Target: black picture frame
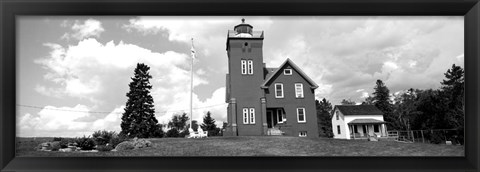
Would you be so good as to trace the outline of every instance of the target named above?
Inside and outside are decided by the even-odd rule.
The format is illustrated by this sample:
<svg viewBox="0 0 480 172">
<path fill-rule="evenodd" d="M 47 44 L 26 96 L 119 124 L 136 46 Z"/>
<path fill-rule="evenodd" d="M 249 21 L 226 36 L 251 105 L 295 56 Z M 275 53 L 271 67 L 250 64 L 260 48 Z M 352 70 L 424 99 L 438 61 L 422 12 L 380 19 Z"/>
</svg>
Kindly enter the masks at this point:
<svg viewBox="0 0 480 172">
<path fill-rule="evenodd" d="M 479 138 L 479 106 L 480 88 L 478 84 L 479 80 L 480 34 L 480 5 L 478 0 L 255 0 L 174 0 L 83 0 L 0 0 L 0 9 L 1 42 L 0 51 L 1 55 L 0 62 L 0 171 L 197 171 L 351 171 L 479 171 Z M 426 15 L 456 15 L 465 17 L 465 48 L 466 106 L 465 157 L 71 157 L 67 158 L 51 157 L 15 157 L 15 152 L 16 76 L 17 68 L 15 64 L 16 36 L 16 15 L 122 15 L 126 16 L 147 15 L 235 15 L 243 16 L 254 15 L 405 15 L 413 16 Z"/>
</svg>

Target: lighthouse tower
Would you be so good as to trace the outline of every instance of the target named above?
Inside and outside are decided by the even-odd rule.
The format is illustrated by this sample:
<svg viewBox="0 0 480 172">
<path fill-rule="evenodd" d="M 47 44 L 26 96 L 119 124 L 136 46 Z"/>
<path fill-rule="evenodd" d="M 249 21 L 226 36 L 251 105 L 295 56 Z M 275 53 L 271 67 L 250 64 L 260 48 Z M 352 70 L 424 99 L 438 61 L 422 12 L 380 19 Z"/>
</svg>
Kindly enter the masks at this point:
<svg viewBox="0 0 480 172">
<path fill-rule="evenodd" d="M 233 30 L 229 30 L 227 35 L 226 48 L 228 59 L 228 73 L 226 76 L 226 103 L 228 103 L 228 125 L 224 135 L 228 136 L 247 135 L 263 135 L 266 129 L 266 121 L 262 118 L 265 110 L 262 106 L 262 102 L 265 103 L 260 86 L 264 82 L 263 44 L 264 35 L 262 31 L 253 31 L 253 26 L 246 23 L 244 18 L 241 23 L 235 26 Z"/>
</svg>

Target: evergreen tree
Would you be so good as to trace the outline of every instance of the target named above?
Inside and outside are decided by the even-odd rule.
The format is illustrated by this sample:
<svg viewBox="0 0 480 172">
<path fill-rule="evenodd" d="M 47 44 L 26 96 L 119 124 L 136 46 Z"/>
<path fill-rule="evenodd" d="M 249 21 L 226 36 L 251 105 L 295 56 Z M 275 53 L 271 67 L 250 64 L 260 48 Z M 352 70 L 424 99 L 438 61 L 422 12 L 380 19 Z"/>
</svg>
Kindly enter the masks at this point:
<svg viewBox="0 0 480 172">
<path fill-rule="evenodd" d="M 130 91 L 125 95 L 129 98 L 126 103 L 125 111 L 122 115 L 121 129 L 122 129 L 121 133 L 129 137 L 135 137 L 144 138 L 153 137 L 160 133 L 164 133 L 157 131 L 162 129 L 157 125 L 158 121 L 155 117 L 155 113 L 152 96 L 150 94 L 150 90 L 152 87 L 149 81 L 152 77 L 148 72 L 150 68 L 146 64 L 138 63 L 134 71 L 134 77 L 131 78 L 132 80 L 129 85 Z"/>
<path fill-rule="evenodd" d="M 316 105 L 316 109 L 318 128 L 318 132 L 320 137 L 329 137 L 329 138 L 333 137 L 332 126 L 331 119 L 331 115 L 332 107 L 331 103 L 324 98 L 320 101 L 317 100 L 315 101 Z"/>
<path fill-rule="evenodd" d="M 446 112 L 445 117 L 447 119 L 449 127 L 458 129 L 457 137 L 461 144 L 465 143 L 464 142 L 464 128 L 465 112 L 464 108 L 465 104 L 465 100 L 464 71 L 460 66 L 453 64 L 451 69 L 448 69 L 445 74 L 446 80 L 441 81 L 442 87 L 442 93 L 444 94 L 447 104 L 448 108 Z"/>
<path fill-rule="evenodd" d="M 206 115 L 204 116 L 203 121 L 203 125 L 202 123 L 201 127 L 204 131 L 208 131 L 208 136 L 217 136 L 219 134 L 220 128 L 217 128 L 216 123 L 215 125 L 215 120 L 211 117 L 211 113 L 208 111 Z"/>
<path fill-rule="evenodd" d="M 451 126 L 455 128 L 462 128 L 463 130 L 464 124 L 464 70 L 459 66 L 453 64 L 451 69 L 448 69 L 446 73 L 444 73 L 447 80 L 444 80 L 441 82 L 442 86 L 442 91 L 447 101 L 448 111 L 445 117 L 450 121 L 448 121 Z"/>
<path fill-rule="evenodd" d="M 374 88 L 373 97 L 373 104 L 380 110 L 384 113 L 384 119 L 387 123 L 388 130 L 389 129 L 399 129 L 399 127 L 395 117 L 393 115 L 393 109 L 392 102 L 390 99 L 390 94 L 389 90 L 382 80 L 377 80 L 376 85 Z"/>
</svg>

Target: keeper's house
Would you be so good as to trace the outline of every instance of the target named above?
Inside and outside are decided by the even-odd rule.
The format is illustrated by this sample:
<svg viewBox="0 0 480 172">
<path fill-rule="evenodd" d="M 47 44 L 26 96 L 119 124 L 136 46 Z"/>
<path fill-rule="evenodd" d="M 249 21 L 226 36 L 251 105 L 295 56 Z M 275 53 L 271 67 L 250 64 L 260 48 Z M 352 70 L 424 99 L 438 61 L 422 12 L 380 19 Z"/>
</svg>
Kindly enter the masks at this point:
<svg viewBox="0 0 480 172">
<path fill-rule="evenodd" d="M 340 139 L 365 139 L 369 137 L 387 137 L 387 130 L 383 116 L 383 112 L 381 111 L 373 105 L 335 105 L 332 118 L 332 130 L 335 138 Z"/>
<path fill-rule="evenodd" d="M 283 135 L 305 137 L 318 137 L 314 91 L 318 86 L 296 65 L 290 59 L 286 59 L 284 63 L 277 68 L 267 68 L 263 60 L 263 43 L 264 35 L 263 31 L 254 31 L 252 26 L 245 23 L 243 18 L 242 23 L 234 27 L 234 30 L 229 30 L 227 37 L 226 47 L 228 59 L 228 73 L 226 76 L 226 102 L 229 103 L 228 108 L 228 124 L 224 136 L 250 136 L 273 135 Z"/>
</svg>

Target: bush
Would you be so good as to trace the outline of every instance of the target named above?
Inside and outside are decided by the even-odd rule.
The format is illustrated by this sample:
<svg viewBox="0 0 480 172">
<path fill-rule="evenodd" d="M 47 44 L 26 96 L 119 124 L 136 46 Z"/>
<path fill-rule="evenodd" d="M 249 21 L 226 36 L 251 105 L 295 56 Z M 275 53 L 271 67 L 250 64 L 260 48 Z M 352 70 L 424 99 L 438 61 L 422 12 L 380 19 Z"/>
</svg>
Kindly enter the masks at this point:
<svg viewBox="0 0 480 172">
<path fill-rule="evenodd" d="M 78 144 L 76 145 L 82 149 L 80 150 L 92 150 L 95 146 L 95 142 L 92 138 L 83 136 L 83 138 L 77 138 L 75 142 Z"/>
<path fill-rule="evenodd" d="M 62 138 L 62 139 L 59 143 L 61 148 L 67 148 L 69 144 L 73 142 L 73 140 L 71 139 Z"/>
<path fill-rule="evenodd" d="M 53 151 L 57 151 L 61 148 L 60 143 L 59 141 L 54 141 L 56 142 L 51 142 L 51 150 Z"/>
<path fill-rule="evenodd" d="M 125 141 L 121 143 L 116 146 L 115 148 L 117 151 L 130 150 L 134 149 L 135 147 L 133 143 L 129 141 Z"/>
<path fill-rule="evenodd" d="M 98 145 L 96 149 L 97 150 L 101 152 L 111 151 L 113 148 L 111 145 L 106 146 L 108 145 Z"/>
<path fill-rule="evenodd" d="M 147 147 L 152 147 L 152 143 L 148 140 L 144 139 L 136 139 L 136 137 L 133 141 L 133 146 L 134 144 L 135 149 Z"/>
<path fill-rule="evenodd" d="M 184 137 L 189 135 L 190 134 L 188 130 L 189 129 L 187 129 L 183 130 L 183 131 L 179 133 L 179 137 Z"/>
<path fill-rule="evenodd" d="M 94 140 L 96 145 L 105 145 L 113 138 L 117 136 L 116 132 L 114 131 L 108 131 L 104 130 L 102 131 L 98 130 L 100 131 L 95 131 L 92 135 L 93 140 Z"/>
<path fill-rule="evenodd" d="M 171 128 L 173 129 L 168 130 L 166 134 L 166 137 L 179 137 L 179 131 L 175 128 Z"/>
<path fill-rule="evenodd" d="M 115 147 L 119 144 L 125 141 L 128 141 L 128 137 L 122 134 L 118 134 L 117 136 L 110 139 L 109 144 L 110 145 L 113 147 Z"/>
<path fill-rule="evenodd" d="M 439 144 L 443 142 L 443 144 L 445 140 L 444 139 L 444 135 L 440 132 L 433 132 L 433 134 L 431 136 L 431 143 L 438 144 Z"/>
<path fill-rule="evenodd" d="M 165 134 L 162 128 L 162 125 L 161 124 L 157 124 L 157 130 L 154 131 L 153 136 L 153 137 L 160 138 L 164 137 Z"/>
</svg>

